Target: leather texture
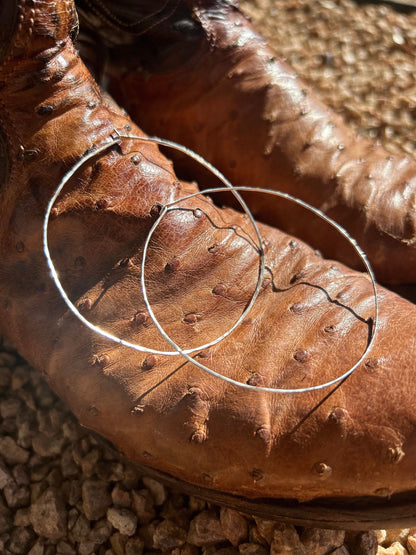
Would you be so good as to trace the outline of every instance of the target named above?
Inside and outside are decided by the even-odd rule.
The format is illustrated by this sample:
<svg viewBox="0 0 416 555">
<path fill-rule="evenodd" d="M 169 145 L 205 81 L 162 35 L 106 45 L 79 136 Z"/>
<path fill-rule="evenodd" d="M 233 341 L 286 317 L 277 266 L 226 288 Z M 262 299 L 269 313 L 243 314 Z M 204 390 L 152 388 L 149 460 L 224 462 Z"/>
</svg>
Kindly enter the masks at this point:
<svg viewBox="0 0 416 555">
<path fill-rule="evenodd" d="M 64 0 L 19 1 L 19 24 L 0 69 L 0 120 L 9 165 L 8 176 L 0 191 L 0 332 L 9 336 L 23 356 L 38 368 L 83 424 L 106 437 L 130 458 L 194 485 L 253 498 L 265 497 L 304 500 L 329 497 L 379 496 L 387 500 L 392 493 L 416 490 L 415 403 L 415 346 L 416 306 L 380 287 L 380 330 L 371 353 L 350 378 L 330 390 L 288 395 L 245 391 L 202 372 L 179 357 L 139 353 L 118 345 L 90 331 L 69 312 L 53 284 L 42 250 L 42 223 L 48 201 L 65 173 L 86 153 L 106 142 L 114 131 L 144 134 L 108 97 L 102 94 L 80 59 L 69 36 L 77 25 L 72 3 Z M 178 181 L 171 164 L 154 145 L 123 139 L 119 145 L 94 158 L 76 173 L 62 193 L 53 209 L 49 235 L 52 256 L 68 295 L 87 319 L 119 337 L 158 349 L 170 349 L 146 314 L 139 283 L 143 242 L 158 212 L 156 203 L 165 204 L 197 190 L 196 184 Z M 193 355 L 213 369 L 246 384 L 276 387 L 304 387 L 327 381 L 346 371 L 365 351 L 374 310 L 371 283 L 366 275 L 324 258 L 301 241 L 264 224 L 259 224 L 265 247 L 267 269 L 257 303 L 242 325 L 220 344 Z M 156 314 L 170 336 L 183 348 L 195 348 L 225 332 L 236 321 L 252 295 L 258 274 L 258 255 L 245 234 L 253 234 L 246 217 L 230 208 L 221 208 L 201 197 L 184 202 L 167 214 L 151 240 L 146 273 L 149 298 Z"/>
<path fill-rule="evenodd" d="M 116 30 L 119 43 L 124 36 L 124 46 L 121 50 L 113 44 L 104 13 L 99 21 L 86 21 L 108 46 L 107 74 L 113 96 L 124 106 L 135 121 L 150 133 L 177 141 L 197 151 L 222 171 L 234 184 L 273 188 L 288 192 L 318 207 L 349 230 L 368 254 L 379 281 L 392 284 L 416 282 L 416 163 L 407 155 L 390 155 L 381 147 L 355 136 L 337 115 L 324 105 L 287 64 L 278 59 L 233 2 L 219 0 L 210 2 L 188 0 L 189 19 L 161 22 L 156 29 L 149 26 L 146 36 L 135 37 L 125 28 Z M 325 256 L 337 258 L 352 266 L 356 263 L 354 255 L 336 235 L 328 236 L 328 230 L 294 208 L 288 210 L 286 205 L 253 195 L 252 202 L 253 211 L 260 219 L 309 241 L 313 240 Z M 154 33 L 162 34 L 160 28 L 180 25 L 185 31 L 182 40 L 176 42 L 174 51 L 161 40 L 158 47 L 163 55 L 155 56 Z M 198 33 L 193 29 L 191 47 L 187 42 L 186 30 L 190 29 L 189 20 L 198 25 Z M 195 177 L 195 168 L 181 161 L 190 176 Z M 158 62 L 164 56 L 169 59 L 168 68 Z M 114 3 L 107 1 L 107 8 L 115 10 Z M 146 52 L 153 52 L 151 60 Z"/>
</svg>

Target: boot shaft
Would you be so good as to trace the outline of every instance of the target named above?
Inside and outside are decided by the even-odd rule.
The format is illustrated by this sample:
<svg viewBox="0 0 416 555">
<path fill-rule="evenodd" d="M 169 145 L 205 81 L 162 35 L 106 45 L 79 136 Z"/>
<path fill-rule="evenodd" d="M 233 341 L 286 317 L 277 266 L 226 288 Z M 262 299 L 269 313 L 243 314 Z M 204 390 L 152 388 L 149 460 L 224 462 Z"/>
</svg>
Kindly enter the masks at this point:
<svg viewBox="0 0 416 555">
<path fill-rule="evenodd" d="M 104 104 L 100 90 L 80 59 L 73 43 L 77 28 L 77 15 L 72 1 L 61 0 L 57 2 L 39 0 L 14 2 L 7 0 L 12 15 L 3 26 L 3 35 L 7 32 L 13 36 L 0 66 L 0 176 L 2 185 L 0 195 L 3 199 L 2 227 L 11 225 L 16 216 L 8 213 L 7 206 L 16 206 L 16 199 L 28 195 L 31 199 L 33 213 L 43 214 L 48 200 L 65 172 L 88 150 L 108 139 L 115 128 L 123 129 L 127 120 L 119 111 L 108 117 L 108 108 Z"/>
<path fill-rule="evenodd" d="M 50 0 L 4 0 L 1 7 L 2 23 L 0 31 L 0 36 L 3 40 L 0 55 L 2 61 L 1 72 L 8 69 L 13 70 L 16 63 L 24 59 L 29 60 L 44 51 L 57 46 L 68 38 L 74 39 L 78 30 L 78 17 L 72 0 L 58 0 L 54 2 Z"/>
</svg>

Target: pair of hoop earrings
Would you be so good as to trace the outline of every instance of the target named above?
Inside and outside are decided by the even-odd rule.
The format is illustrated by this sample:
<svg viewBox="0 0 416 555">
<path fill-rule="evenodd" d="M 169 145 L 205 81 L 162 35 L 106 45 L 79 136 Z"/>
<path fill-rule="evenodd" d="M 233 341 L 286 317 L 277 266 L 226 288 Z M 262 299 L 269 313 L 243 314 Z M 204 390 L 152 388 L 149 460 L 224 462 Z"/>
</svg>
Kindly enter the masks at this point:
<svg viewBox="0 0 416 555">
<path fill-rule="evenodd" d="M 198 368 L 233 385 L 247 389 L 281 394 L 304 393 L 319 390 L 336 384 L 347 378 L 363 361 L 372 347 L 377 333 L 379 309 L 375 278 L 369 262 L 364 252 L 345 229 L 318 209 L 289 194 L 273 190 L 242 186 L 233 186 L 221 172 L 195 152 L 177 143 L 154 137 L 145 137 L 130 135 L 123 135 L 115 131 L 110 140 L 81 158 L 63 177 L 48 204 L 43 223 L 43 249 L 52 278 L 60 294 L 71 312 L 88 328 L 107 339 L 124 346 L 142 352 L 170 356 L 181 356 Z M 265 260 L 263 244 L 257 225 L 248 207 L 239 193 L 240 191 L 267 194 L 286 199 L 295 203 L 310 211 L 333 227 L 351 244 L 363 263 L 371 280 L 374 299 L 374 315 L 372 319 L 371 334 L 365 350 L 356 363 L 341 375 L 330 381 L 317 385 L 303 388 L 285 389 L 251 385 L 234 380 L 215 371 L 191 357 L 192 353 L 218 344 L 232 333 L 242 322 L 253 306 L 260 291 L 265 269 Z M 213 188 L 191 194 L 164 205 L 160 205 L 159 215 L 148 233 L 144 246 L 141 267 L 141 288 L 144 302 L 149 315 L 162 336 L 172 347 L 174 351 L 164 351 L 145 347 L 122 339 L 93 324 L 83 316 L 69 298 L 63 287 L 51 257 L 48 240 L 48 230 L 51 211 L 59 195 L 72 176 L 88 161 L 119 143 L 123 139 L 134 140 L 153 143 L 180 151 L 192 158 L 216 176 L 226 186 Z M 147 295 L 145 276 L 147 254 L 152 236 L 166 214 L 182 202 L 198 196 L 226 191 L 231 191 L 250 220 L 256 236 L 256 247 L 259 257 L 259 272 L 256 287 L 247 306 L 235 323 L 223 334 L 209 343 L 190 349 L 183 349 L 170 338 L 157 319 L 153 311 Z"/>
</svg>

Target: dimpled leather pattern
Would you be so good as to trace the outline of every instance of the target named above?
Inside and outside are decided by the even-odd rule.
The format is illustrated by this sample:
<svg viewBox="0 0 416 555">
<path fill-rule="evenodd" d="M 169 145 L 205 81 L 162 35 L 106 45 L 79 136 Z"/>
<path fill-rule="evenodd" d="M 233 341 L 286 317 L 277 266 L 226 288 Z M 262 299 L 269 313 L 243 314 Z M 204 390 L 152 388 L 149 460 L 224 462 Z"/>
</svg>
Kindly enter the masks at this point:
<svg viewBox="0 0 416 555">
<path fill-rule="evenodd" d="M 69 35 L 75 24 L 72 2 L 39 0 L 19 3 L 20 23 L 1 67 L 1 124 L 9 162 L 8 178 L 0 192 L 0 282 L 1 332 L 9 336 L 26 359 L 40 369 L 56 392 L 67 402 L 82 424 L 104 435 L 131 459 L 196 485 L 249 497 L 274 497 L 303 500 L 332 496 L 382 496 L 415 489 L 414 331 L 416 322 L 416 306 L 380 287 L 380 327 L 375 345 L 363 364 L 340 387 L 306 394 L 285 395 L 243 390 L 206 374 L 182 358 L 134 352 L 90 331 L 69 312 L 52 282 L 42 249 L 42 223 L 47 204 L 62 177 L 84 153 L 108 140 L 114 130 L 143 134 L 109 98 L 102 95 L 75 51 Z M 49 235 L 52 256 L 67 293 L 86 318 L 119 337 L 158 349 L 170 349 L 146 314 L 140 288 L 140 266 L 144 241 L 158 211 L 156 203 L 163 204 L 197 190 L 195 185 L 178 181 L 171 164 L 154 146 L 129 139 L 91 160 L 71 179 L 52 211 Z M 345 372 L 364 352 L 374 311 L 371 283 L 366 275 L 325 259 L 300 240 L 260 223 L 267 267 L 257 304 L 238 329 L 217 345 L 193 354 L 211 368 L 243 383 L 273 387 L 303 387 L 328 381 Z M 208 199 L 199 197 L 180 204 L 165 217 L 152 238 L 146 268 L 146 280 L 150 302 L 168 334 L 183 348 L 194 348 L 221 335 L 235 322 L 253 294 L 258 274 L 258 255 L 245 234 L 253 234 L 246 216 L 227 208 L 218 208 Z"/>
<path fill-rule="evenodd" d="M 379 145 L 356 136 L 335 113 L 322 103 L 314 92 L 288 64 L 278 58 L 235 5 L 227 0 L 187 0 L 194 22 L 198 22 L 201 38 L 191 48 L 185 64 L 180 53 L 167 70 L 156 64 L 148 68 L 142 60 L 146 60 L 146 48 L 125 30 L 125 35 L 132 43 L 123 58 L 114 53 L 114 64 L 109 70 L 110 87 L 114 96 L 128 111 L 132 118 L 149 132 L 182 143 L 197 151 L 216 166 L 235 184 L 279 189 L 299 197 L 322 210 L 349 230 L 366 251 L 380 281 L 384 283 L 414 283 L 416 279 L 416 164 L 408 155 L 391 155 Z M 251 207 L 257 216 L 310 242 L 311 219 L 301 212 L 265 197 L 253 195 Z M 341 259 L 350 266 L 356 265 L 356 257 L 335 234 L 328 237 L 327 226 L 317 226 L 312 234 L 315 242 L 326 256 Z M 188 49 L 184 39 L 175 50 Z M 97 31 L 111 37 L 106 27 Z"/>
</svg>

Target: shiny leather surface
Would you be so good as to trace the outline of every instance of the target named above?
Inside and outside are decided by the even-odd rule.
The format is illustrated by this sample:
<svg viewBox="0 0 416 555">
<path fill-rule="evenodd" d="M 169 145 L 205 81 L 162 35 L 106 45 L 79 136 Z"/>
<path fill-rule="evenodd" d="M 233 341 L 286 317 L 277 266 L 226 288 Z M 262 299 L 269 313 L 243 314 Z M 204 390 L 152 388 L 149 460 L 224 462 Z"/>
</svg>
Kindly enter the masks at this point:
<svg viewBox="0 0 416 555">
<path fill-rule="evenodd" d="M 386 283 L 415 283 L 416 279 L 416 163 L 407 155 L 392 155 L 380 147 L 354 135 L 337 115 L 327 108 L 289 66 L 275 56 L 234 3 L 223 1 L 210 2 L 188 1 L 189 5 L 203 32 L 202 38 L 191 49 L 192 57 L 184 63 L 179 43 L 176 66 L 172 59 L 168 70 L 157 64 L 149 67 L 144 43 L 130 36 L 131 46 L 121 54 L 110 47 L 108 72 L 112 94 L 128 111 L 134 120 L 150 133 L 177 141 L 197 151 L 222 171 L 236 185 L 252 185 L 286 191 L 320 208 L 350 231 L 370 257 L 379 281 Z M 252 201 L 253 210 L 260 219 L 314 243 L 326 256 L 340 259 L 351 266 L 356 263 L 354 256 L 336 236 L 328 236 L 327 230 L 296 210 L 281 203 L 253 196 Z M 195 174 L 195 167 L 185 167 L 189 175 Z M 153 30 L 149 28 L 148 35 L 150 44 Z M 182 40 L 182 49 L 188 48 Z M 124 30 L 125 41 L 129 32 Z"/>
<path fill-rule="evenodd" d="M 10 55 L 1 67 L 0 118 L 10 167 L 8 179 L 0 191 L 0 332 L 8 335 L 28 361 L 36 366 L 84 424 L 108 438 L 131 459 L 195 485 L 248 497 L 274 497 L 303 500 L 320 497 L 383 496 L 415 489 L 415 348 L 416 306 L 380 287 L 380 329 L 373 350 L 353 375 L 337 388 L 307 394 L 283 395 L 240 390 L 206 374 L 180 358 L 134 352 L 92 333 L 69 312 L 52 282 L 42 250 L 42 223 L 47 204 L 62 177 L 87 151 L 106 142 L 115 130 L 143 134 L 120 109 L 99 91 L 68 37 L 76 22 L 70 1 L 35 0 L 36 13 L 33 22 L 27 16 L 9 48 Z M 124 139 L 118 146 L 93 159 L 71 179 L 53 210 L 49 235 L 52 255 L 67 293 L 85 317 L 110 332 L 149 347 L 165 349 L 166 344 L 145 312 L 139 281 L 143 243 L 156 214 L 155 203 L 167 203 L 197 189 L 195 184 L 178 181 L 171 163 L 152 145 Z M 213 369 L 246 383 L 278 387 L 302 387 L 330 380 L 347 369 L 366 347 L 373 308 L 371 284 L 365 275 L 323 257 L 297 239 L 261 223 L 268 268 L 257 304 L 242 325 L 219 345 L 194 355 Z M 258 273 L 258 256 L 241 231 L 252 232 L 245 217 L 229 208 L 219 208 L 207 199 L 191 199 L 165 217 L 150 244 L 146 276 L 150 302 L 169 335 L 183 347 L 195 347 L 223 333 L 235 321 L 251 297 Z M 24 56 L 13 58 L 14 44 L 25 44 Z M 19 12 L 26 14 L 27 4 L 19 2 Z"/>
</svg>

